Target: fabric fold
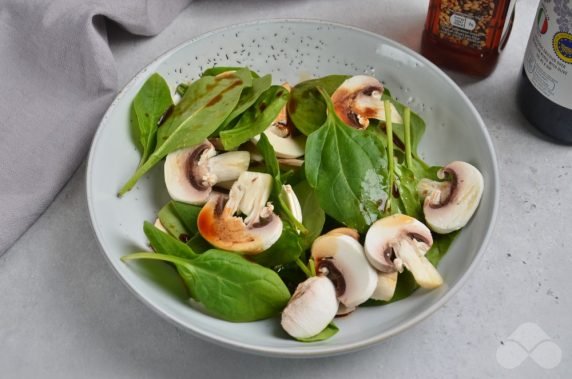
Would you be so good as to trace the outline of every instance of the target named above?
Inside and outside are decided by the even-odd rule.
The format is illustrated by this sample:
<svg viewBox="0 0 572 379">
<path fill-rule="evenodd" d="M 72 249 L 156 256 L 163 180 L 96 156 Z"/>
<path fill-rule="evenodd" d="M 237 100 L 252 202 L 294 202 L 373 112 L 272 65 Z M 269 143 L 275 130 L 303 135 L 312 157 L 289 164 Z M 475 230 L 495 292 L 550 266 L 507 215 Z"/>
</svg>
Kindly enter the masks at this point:
<svg viewBox="0 0 572 379">
<path fill-rule="evenodd" d="M 85 2 L 69 0 L 6 0 L 0 9 L 0 148 L 0 255 L 4 253 L 44 211 L 85 157 L 95 130 L 118 88 L 116 67 L 107 39 L 106 20 L 112 20 L 133 34 L 151 36 L 160 32 L 189 4 L 191 0 L 100 0 Z"/>
</svg>

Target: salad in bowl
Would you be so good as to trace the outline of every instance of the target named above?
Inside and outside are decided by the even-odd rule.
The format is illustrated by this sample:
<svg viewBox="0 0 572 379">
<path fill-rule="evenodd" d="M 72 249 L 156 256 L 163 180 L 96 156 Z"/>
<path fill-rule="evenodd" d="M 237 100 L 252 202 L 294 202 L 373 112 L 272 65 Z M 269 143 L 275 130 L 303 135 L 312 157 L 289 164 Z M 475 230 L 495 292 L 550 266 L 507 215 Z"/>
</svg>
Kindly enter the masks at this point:
<svg viewBox="0 0 572 379">
<path fill-rule="evenodd" d="M 179 85 L 173 97 L 166 80 L 157 73 L 150 76 L 132 101 L 129 128 L 142 157 L 134 173 L 119 190 L 118 196 L 126 196 L 140 178 L 156 165 L 163 165 L 165 186 L 171 200 L 158 210 L 156 220 L 141 220 L 151 251 L 126 251 L 122 261 L 155 260 L 172 264 L 188 290 L 189 305 L 217 318 L 233 322 L 250 322 L 279 316 L 281 326 L 288 335 L 301 342 L 323 341 L 336 335 L 335 317 L 347 316 L 365 306 L 378 306 L 381 313 L 385 305 L 408 297 L 420 287 L 431 291 L 444 283 L 437 266 L 459 232 L 470 221 L 481 199 L 485 182 L 478 168 L 467 162 L 453 161 L 440 168 L 420 158 L 417 148 L 426 131 L 424 119 L 396 99 L 377 77 L 366 75 L 332 75 L 295 83 L 273 83 L 271 75 L 262 75 L 245 67 L 215 67 L 205 70 L 197 80 Z"/>
</svg>

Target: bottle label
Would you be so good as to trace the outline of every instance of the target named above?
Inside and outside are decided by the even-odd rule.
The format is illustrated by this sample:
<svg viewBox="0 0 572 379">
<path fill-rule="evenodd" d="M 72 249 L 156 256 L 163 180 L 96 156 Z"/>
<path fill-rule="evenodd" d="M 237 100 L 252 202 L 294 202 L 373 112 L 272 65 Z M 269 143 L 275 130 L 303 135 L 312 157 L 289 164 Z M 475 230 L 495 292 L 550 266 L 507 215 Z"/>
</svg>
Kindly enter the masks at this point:
<svg viewBox="0 0 572 379">
<path fill-rule="evenodd" d="M 495 13 L 495 6 L 498 1 L 486 0 L 474 0 L 470 1 L 460 0 L 442 0 L 440 4 L 439 23 L 439 37 L 450 42 L 478 50 L 485 48 L 487 43 L 487 35 L 491 26 L 491 21 Z"/>
<path fill-rule="evenodd" d="M 527 77 L 535 88 L 551 101 L 568 109 L 572 109 L 572 2 L 568 0 L 542 0 L 539 6 L 524 58 L 524 66 Z"/>
</svg>

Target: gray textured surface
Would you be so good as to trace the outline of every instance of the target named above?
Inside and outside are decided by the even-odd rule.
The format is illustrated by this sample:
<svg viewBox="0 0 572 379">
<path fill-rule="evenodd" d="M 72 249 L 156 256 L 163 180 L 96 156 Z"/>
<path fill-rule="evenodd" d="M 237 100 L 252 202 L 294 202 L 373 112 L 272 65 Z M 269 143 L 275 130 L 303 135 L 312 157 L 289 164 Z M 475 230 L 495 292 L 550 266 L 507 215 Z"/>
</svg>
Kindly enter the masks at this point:
<svg viewBox="0 0 572 379">
<path fill-rule="evenodd" d="M 89 224 L 85 195 L 85 166 L 81 167 L 45 214 L 0 260 L 0 376 L 8 378 L 49 377 L 219 378 L 296 378 L 455 377 L 568 377 L 572 371 L 572 281 L 570 277 L 572 258 L 568 236 L 572 223 L 572 148 L 553 145 L 536 136 L 515 106 L 515 86 L 537 1 L 522 0 L 518 5 L 515 29 L 495 73 L 484 81 L 476 81 L 453 75 L 477 107 L 487 124 L 498 152 L 502 181 L 500 213 L 493 238 L 484 259 L 465 287 L 444 307 L 424 322 L 378 346 L 350 355 L 318 360 L 282 360 L 257 357 L 228 350 L 197 339 L 167 323 L 137 300 L 113 273 L 98 248 Z M 111 32 L 113 52 L 118 62 L 121 83 L 127 82 L 132 75 L 160 53 L 201 32 L 236 22 L 272 17 L 312 17 L 347 23 L 380 33 L 417 50 L 427 1 L 360 1 L 357 7 L 346 1 L 239 1 L 206 0 L 195 2 L 156 38 L 135 38 L 118 29 Z M 497 348 L 510 345 L 506 338 L 525 321 L 539 325 L 562 350 L 562 362 L 548 371 L 529 359 L 513 370 L 503 368 L 496 359 Z"/>
</svg>

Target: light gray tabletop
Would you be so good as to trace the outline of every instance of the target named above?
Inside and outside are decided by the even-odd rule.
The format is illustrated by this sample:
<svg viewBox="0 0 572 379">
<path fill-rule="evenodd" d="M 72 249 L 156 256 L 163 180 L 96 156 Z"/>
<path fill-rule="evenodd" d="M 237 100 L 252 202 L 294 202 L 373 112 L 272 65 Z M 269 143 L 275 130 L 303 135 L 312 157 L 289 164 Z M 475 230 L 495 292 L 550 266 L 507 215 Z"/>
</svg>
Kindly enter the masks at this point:
<svg viewBox="0 0 572 379">
<path fill-rule="evenodd" d="M 501 171 L 501 194 L 499 219 L 485 257 L 465 286 L 450 302 L 425 321 L 379 345 L 350 355 L 314 360 L 278 360 L 238 353 L 200 340 L 171 325 L 141 303 L 115 275 L 103 257 L 90 227 L 85 195 L 85 164 L 80 168 L 44 215 L 0 260 L 0 378 L 113 378 L 117 377 L 150 378 L 277 378 L 477 377 L 513 377 L 517 378 L 570 377 L 572 370 L 572 253 L 569 241 L 572 224 L 572 148 L 555 145 L 538 137 L 517 109 L 515 99 L 516 84 L 538 1 L 522 0 L 518 2 L 515 27 L 495 73 L 481 82 L 451 74 L 482 114 L 497 149 Z M 427 9 L 427 0 L 310 1 L 232 0 L 195 1 L 159 36 L 152 38 L 133 37 L 113 26 L 108 30 L 122 85 L 160 53 L 206 31 L 233 23 L 266 18 L 317 18 L 349 24 L 382 34 L 417 50 Z"/>
</svg>

